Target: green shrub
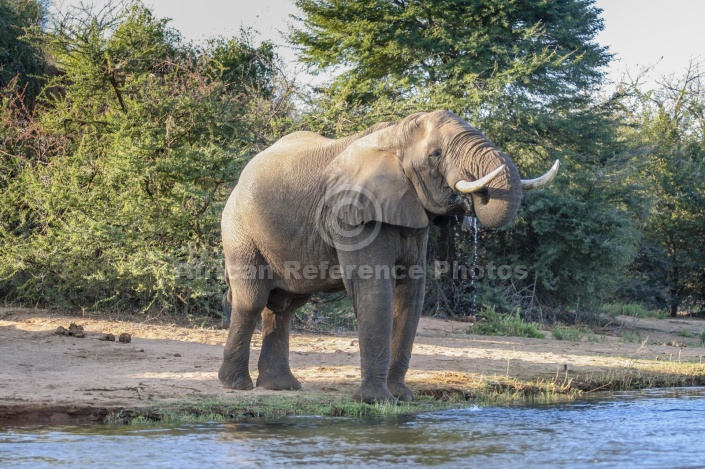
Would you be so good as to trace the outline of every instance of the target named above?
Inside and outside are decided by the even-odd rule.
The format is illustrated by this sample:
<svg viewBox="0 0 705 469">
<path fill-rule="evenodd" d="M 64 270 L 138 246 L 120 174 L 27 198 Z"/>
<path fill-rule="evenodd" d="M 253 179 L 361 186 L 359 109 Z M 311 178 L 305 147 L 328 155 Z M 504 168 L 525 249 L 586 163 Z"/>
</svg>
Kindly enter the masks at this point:
<svg viewBox="0 0 705 469">
<path fill-rule="evenodd" d="M 521 317 L 518 310 L 513 314 L 504 314 L 496 312 L 493 308 L 487 311 L 482 313 L 483 321 L 476 323 L 473 329 L 473 332 L 484 335 L 505 336 L 536 338 L 543 338 L 546 336 L 540 330 L 540 325 L 532 322 L 525 322 Z"/>
<path fill-rule="evenodd" d="M 622 343 L 633 343 L 637 342 L 641 340 L 641 335 L 636 331 L 628 331 L 623 333 L 622 333 L 620 338 Z"/>
<path fill-rule="evenodd" d="M 641 305 L 636 303 L 630 303 L 626 304 L 618 303 L 613 303 L 609 304 L 601 305 L 600 311 L 608 314 L 613 317 L 620 316 L 627 316 L 643 318 L 650 317 L 655 317 L 657 313 L 648 310 Z"/>
<path fill-rule="evenodd" d="M 553 336 L 556 340 L 576 341 L 580 341 L 587 333 L 585 329 L 573 327 L 557 327 L 551 331 Z"/>
<path fill-rule="evenodd" d="M 46 47 L 59 71 L 41 97 L 47 105 L 28 112 L 17 98 L 0 96 L 0 160 L 0 298 L 6 301 L 54 307 L 126 311 L 145 311 L 217 315 L 221 308 L 223 258 L 220 245 L 220 219 L 222 207 L 247 160 L 274 139 L 288 108 L 286 91 L 275 86 L 272 46 L 252 47 L 248 37 L 211 43 L 212 51 L 185 44 L 165 20 L 156 18 L 140 2 L 134 2 L 121 9 L 106 9 L 97 14 L 87 6 L 67 11 L 46 34 Z"/>
</svg>

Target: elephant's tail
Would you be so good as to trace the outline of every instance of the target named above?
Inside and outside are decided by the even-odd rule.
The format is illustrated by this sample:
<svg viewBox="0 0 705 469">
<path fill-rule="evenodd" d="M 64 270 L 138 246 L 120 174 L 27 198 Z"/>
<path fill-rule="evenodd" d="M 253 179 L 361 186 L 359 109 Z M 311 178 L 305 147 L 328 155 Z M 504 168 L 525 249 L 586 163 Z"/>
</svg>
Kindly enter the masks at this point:
<svg viewBox="0 0 705 469">
<path fill-rule="evenodd" d="M 229 327 L 232 311 L 232 293 L 230 287 L 229 278 L 227 272 L 227 268 L 225 271 L 225 279 L 228 286 L 227 291 L 223 294 L 222 301 L 222 307 L 225 320 L 225 325 Z"/>
<path fill-rule="evenodd" d="M 229 288 L 228 291 L 223 294 L 222 302 L 223 312 L 225 319 L 226 323 L 230 323 L 232 309 L 231 306 L 231 293 Z"/>
</svg>

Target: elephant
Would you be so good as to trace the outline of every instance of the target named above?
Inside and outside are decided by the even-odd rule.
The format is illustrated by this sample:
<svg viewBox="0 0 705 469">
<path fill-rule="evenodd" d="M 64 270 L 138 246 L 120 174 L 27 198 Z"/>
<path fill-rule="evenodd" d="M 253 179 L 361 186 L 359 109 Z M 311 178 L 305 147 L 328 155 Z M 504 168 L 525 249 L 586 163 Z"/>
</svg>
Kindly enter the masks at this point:
<svg viewBox="0 0 705 469">
<path fill-rule="evenodd" d="M 362 381 L 352 398 L 367 403 L 396 400 L 412 401 L 413 393 L 405 382 L 424 297 L 426 252 L 430 223 L 440 216 L 475 216 L 485 227 L 499 227 L 512 221 L 517 213 L 524 190 L 542 187 L 552 180 L 558 170 L 558 160 L 546 175 L 523 182 L 510 158 L 475 128 L 451 111 L 437 111 L 413 114 L 396 123 L 384 122 L 348 137 L 334 140 L 306 130 L 285 136 L 250 160 L 243 170 L 223 210 L 221 226 L 228 290 L 223 304 L 232 314 L 219 379 L 227 387 L 244 390 L 254 388 L 249 372 L 250 341 L 261 316 L 262 339 L 256 386 L 271 390 L 300 389 L 302 384 L 292 374 L 289 363 L 289 337 L 291 316 L 315 293 L 345 290 L 351 299 L 358 326 Z"/>
</svg>

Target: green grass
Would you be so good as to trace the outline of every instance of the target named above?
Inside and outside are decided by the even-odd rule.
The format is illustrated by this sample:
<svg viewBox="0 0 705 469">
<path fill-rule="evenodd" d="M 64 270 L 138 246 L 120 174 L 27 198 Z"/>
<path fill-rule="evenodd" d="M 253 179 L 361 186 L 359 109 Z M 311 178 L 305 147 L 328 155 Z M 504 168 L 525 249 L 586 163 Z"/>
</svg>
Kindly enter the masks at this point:
<svg viewBox="0 0 705 469">
<path fill-rule="evenodd" d="M 504 405 L 534 403 L 554 403 L 570 401 L 590 392 L 628 390 L 656 387 L 705 386 L 705 371 L 701 363 L 682 362 L 673 358 L 667 361 L 632 358 L 625 365 L 597 371 L 564 371 L 560 369 L 552 376 L 528 379 L 497 375 L 478 376 L 470 374 L 461 376 L 451 381 L 435 380 L 431 383 L 412 383 L 415 393 L 415 400 L 411 402 L 396 402 L 368 405 L 352 401 L 350 397 L 335 393 L 317 392 L 261 396 L 234 396 L 226 398 L 205 398 L 179 402 L 157 403 L 152 407 L 123 410 L 110 415 L 102 422 L 112 424 L 163 424 L 244 421 L 255 419 L 277 419 L 293 416 L 307 416 L 361 418 L 410 415 L 426 412 L 467 407 L 471 405 Z"/>
<path fill-rule="evenodd" d="M 304 397 L 291 397 L 267 396 L 249 399 L 236 399 L 208 398 L 195 401 L 172 403 L 160 407 L 123 411 L 109 415 L 104 422 L 113 424 L 190 423 L 240 421 L 251 419 L 273 419 L 294 416 L 348 417 L 356 418 L 405 415 L 461 407 L 472 403 L 457 397 L 438 399 L 428 395 L 418 395 L 413 402 L 402 402 L 380 403 L 370 405 L 353 401 L 348 397 L 327 397 L 316 394 Z"/>
<path fill-rule="evenodd" d="M 534 338 L 544 338 L 545 334 L 540 331 L 540 325 L 532 322 L 525 322 L 520 316 L 518 311 L 514 314 L 506 314 L 498 313 L 491 309 L 481 314 L 484 320 L 475 324 L 472 330 L 476 334 L 499 336 L 523 337 Z"/>
<path fill-rule="evenodd" d="M 308 396 L 265 396 L 254 398 L 237 398 L 233 399 L 209 398 L 186 402 L 166 404 L 150 408 L 140 408 L 120 411 L 109 415 L 102 423 L 141 425 L 240 421 L 256 419 L 278 419 L 293 416 L 304 416 L 362 418 L 409 415 L 425 412 L 462 408 L 472 405 L 486 406 L 537 403 L 551 404 L 575 400 L 586 393 L 601 391 L 619 391 L 658 387 L 703 386 L 705 382 L 702 365 L 694 363 L 666 362 L 653 362 L 634 359 L 626 366 L 603 371 L 570 373 L 559 371 L 552 377 L 530 380 L 499 376 L 488 377 L 460 386 L 420 389 L 415 392 L 415 400 L 411 402 L 397 402 L 369 405 L 356 402 L 347 397 L 312 394 Z"/>
<path fill-rule="evenodd" d="M 626 343 L 635 343 L 641 341 L 641 336 L 638 332 L 634 331 L 627 331 L 623 333 L 622 333 L 620 337 L 621 342 Z"/>
<path fill-rule="evenodd" d="M 553 336 L 556 340 L 577 341 L 581 341 L 586 334 L 586 330 L 582 328 L 570 327 L 557 327 L 551 331 Z"/>
<path fill-rule="evenodd" d="M 636 303 L 629 303 L 627 304 L 617 303 L 601 305 L 600 311 L 614 317 L 622 315 L 623 316 L 627 316 L 643 318 L 650 317 L 658 317 L 659 312 L 648 310 L 641 305 Z"/>
<path fill-rule="evenodd" d="M 575 327 L 556 327 L 551 331 L 553 338 L 557 340 L 574 341 L 581 341 L 584 339 L 589 342 L 599 342 L 605 340 L 605 338 L 597 335 L 590 329 L 585 327 L 581 328 Z"/>
<path fill-rule="evenodd" d="M 117 412 L 109 415 L 102 423 L 140 425 L 244 421 L 255 419 L 277 419 L 294 416 L 304 416 L 362 418 L 409 415 L 442 410 L 462 408 L 473 405 L 504 405 L 520 403 L 552 403 L 574 400 L 582 391 L 571 388 L 569 379 L 561 378 L 529 381 L 503 377 L 497 377 L 483 382 L 476 386 L 468 384 L 468 390 L 454 387 L 426 389 L 417 391 L 413 402 L 401 402 L 381 403 L 369 405 L 352 401 L 349 397 L 312 395 L 304 397 L 289 397 L 269 396 L 247 399 L 206 398 L 195 401 L 171 403 L 149 408 L 139 408 Z"/>
</svg>

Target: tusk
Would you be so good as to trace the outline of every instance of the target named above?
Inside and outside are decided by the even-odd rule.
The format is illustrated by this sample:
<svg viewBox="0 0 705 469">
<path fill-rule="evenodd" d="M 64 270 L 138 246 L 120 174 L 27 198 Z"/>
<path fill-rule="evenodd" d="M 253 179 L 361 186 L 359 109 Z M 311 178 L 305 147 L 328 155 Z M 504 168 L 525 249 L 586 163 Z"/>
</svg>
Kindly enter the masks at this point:
<svg viewBox="0 0 705 469">
<path fill-rule="evenodd" d="M 461 180 L 456 183 L 455 188 L 458 191 L 464 193 L 471 193 L 479 190 L 484 187 L 501 172 L 507 167 L 503 164 L 483 177 L 475 181 L 471 181 Z"/>
<path fill-rule="evenodd" d="M 529 190 L 542 188 L 551 182 L 557 174 L 560 164 L 559 160 L 556 161 L 550 170 L 544 175 L 534 179 L 525 180 L 521 180 L 522 185 L 522 189 L 526 191 Z"/>
</svg>

